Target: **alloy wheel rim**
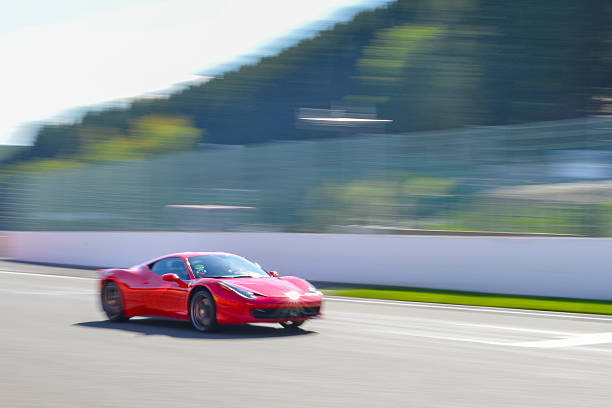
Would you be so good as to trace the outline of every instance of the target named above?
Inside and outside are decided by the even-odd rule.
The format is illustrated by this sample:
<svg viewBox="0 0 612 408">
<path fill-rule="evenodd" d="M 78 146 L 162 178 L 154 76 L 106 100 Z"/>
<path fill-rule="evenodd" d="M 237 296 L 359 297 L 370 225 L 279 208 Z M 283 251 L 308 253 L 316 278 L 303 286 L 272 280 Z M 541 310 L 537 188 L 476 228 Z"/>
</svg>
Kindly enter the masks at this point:
<svg viewBox="0 0 612 408">
<path fill-rule="evenodd" d="M 212 306 L 210 301 L 206 296 L 201 296 L 194 300 L 194 307 L 192 307 L 192 319 L 196 326 L 201 329 L 205 330 L 210 326 L 212 319 Z"/>
<path fill-rule="evenodd" d="M 110 314 L 115 315 L 119 313 L 120 307 L 120 296 L 118 288 L 114 285 L 110 284 L 106 286 L 104 292 L 103 297 L 105 308 Z"/>
</svg>

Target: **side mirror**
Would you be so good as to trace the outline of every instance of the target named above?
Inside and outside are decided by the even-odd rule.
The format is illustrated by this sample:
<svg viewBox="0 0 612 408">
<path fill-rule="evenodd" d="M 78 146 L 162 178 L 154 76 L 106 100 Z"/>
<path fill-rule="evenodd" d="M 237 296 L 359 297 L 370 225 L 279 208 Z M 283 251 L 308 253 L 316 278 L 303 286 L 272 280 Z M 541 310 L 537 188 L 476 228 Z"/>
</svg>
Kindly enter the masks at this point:
<svg viewBox="0 0 612 408">
<path fill-rule="evenodd" d="M 279 277 L 279 273 L 276 271 L 270 271 L 268 272 L 271 277 L 279 278 L 277 277 Z"/>
<path fill-rule="evenodd" d="M 187 287 L 188 286 L 185 282 L 181 280 L 177 274 L 172 273 L 168 273 L 161 276 L 162 280 L 170 282 L 175 282 L 179 284 L 179 286 L 183 287 Z"/>
<path fill-rule="evenodd" d="M 167 274 L 162 275 L 162 280 L 171 282 L 180 280 L 177 274 L 171 273 L 165 273 Z"/>
</svg>

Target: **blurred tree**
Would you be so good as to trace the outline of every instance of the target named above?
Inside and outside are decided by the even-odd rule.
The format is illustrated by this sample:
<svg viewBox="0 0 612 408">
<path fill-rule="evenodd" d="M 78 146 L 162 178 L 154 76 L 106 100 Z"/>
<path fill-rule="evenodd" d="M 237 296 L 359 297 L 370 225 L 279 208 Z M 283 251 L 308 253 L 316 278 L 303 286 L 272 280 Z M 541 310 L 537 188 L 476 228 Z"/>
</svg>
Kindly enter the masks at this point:
<svg viewBox="0 0 612 408">
<path fill-rule="evenodd" d="M 339 132 L 295 128 L 295 113 L 300 108 L 328 108 L 336 101 L 374 104 L 380 117 L 394 120 L 390 130 L 398 132 L 476 125 L 489 125 L 570 118 L 598 112 L 612 91 L 611 2 L 603 0 L 579 2 L 568 0 L 515 1 L 487 0 L 399 0 L 384 7 L 360 13 L 351 22 L 339 24 L 274 56 L 223 74 L 203 84 L 192 86 L 162 100 L 137 100 L 127 108 L 88 112 L 80 124 L 42 126 L 34 147 L 13 160 L 76 155 L 97 136 L 117 141 L 117 132 L 127 138 L 135 136 L 130 131 L 139 118 L 150 116 L 191 117 L 195 128 L 207 129 L 207 141 L 211 143 L 242 144 L 284 139 L 308 139 L 345 135 Z M 117 130 L 98 134 L 95 128 Z"/>
<path fill-rule="evenodd" d="M 110 140 L 102 140 L 85 144 L 80 158 L 86 161 L 124 160 L 144 157 L 153 153 L 167 153 L 177 151 L 194 149 L 204 132 L 192 126 L 191 120 L 184 117 L 156 116 L 151 115 L 136 120 L 125 135 L 118 133 L 118 130 L 106 130 L 106 136 L 113 136 Z"/>
</svg>

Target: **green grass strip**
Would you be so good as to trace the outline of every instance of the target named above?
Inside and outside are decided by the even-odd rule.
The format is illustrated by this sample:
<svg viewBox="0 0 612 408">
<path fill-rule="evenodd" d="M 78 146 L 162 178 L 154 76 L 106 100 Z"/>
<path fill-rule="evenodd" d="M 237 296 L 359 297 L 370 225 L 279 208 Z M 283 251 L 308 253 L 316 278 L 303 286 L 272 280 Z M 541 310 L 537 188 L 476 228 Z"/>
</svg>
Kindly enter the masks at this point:
<svg viewBox="0 0 612 408">
<path fill-rule="evenodd" d="M 565 298 L 539 297 L 509 295 L 469 292 L 426 289 L 403 287 L 382 287 L 354 287 L 330 288 L 322 291 L 327 295 L 378 299 L 421 302 L 467 305 L 539 310 L 581 313 L 612 315 L 612 301 Z"/>
</svg>

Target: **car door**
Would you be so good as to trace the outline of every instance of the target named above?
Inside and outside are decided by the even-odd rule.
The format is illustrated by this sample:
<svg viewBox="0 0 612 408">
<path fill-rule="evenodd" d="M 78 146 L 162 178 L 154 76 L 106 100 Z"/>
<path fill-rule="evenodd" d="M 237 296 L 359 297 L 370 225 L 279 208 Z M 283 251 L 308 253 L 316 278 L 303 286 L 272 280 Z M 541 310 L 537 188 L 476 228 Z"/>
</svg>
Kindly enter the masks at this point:
<svg viewBox="0 0 612 408">
<path fill-rule="evenodd" d="M 149 295 L 147 297 L 147 304 L 149 309 L 154 313 L 161 316 L 187 318 L 187 302 L 189 287 L 188 283 L 191 278 L 184 260 L 179 257 L 168 257 L 160 260 L 154 263 L 151 267 L 154 277 L 151 279 Z M 163 281 L 162 276 L 169 273 L 177 274 L 182 282 L 168 281 Z"/>
</svg>

